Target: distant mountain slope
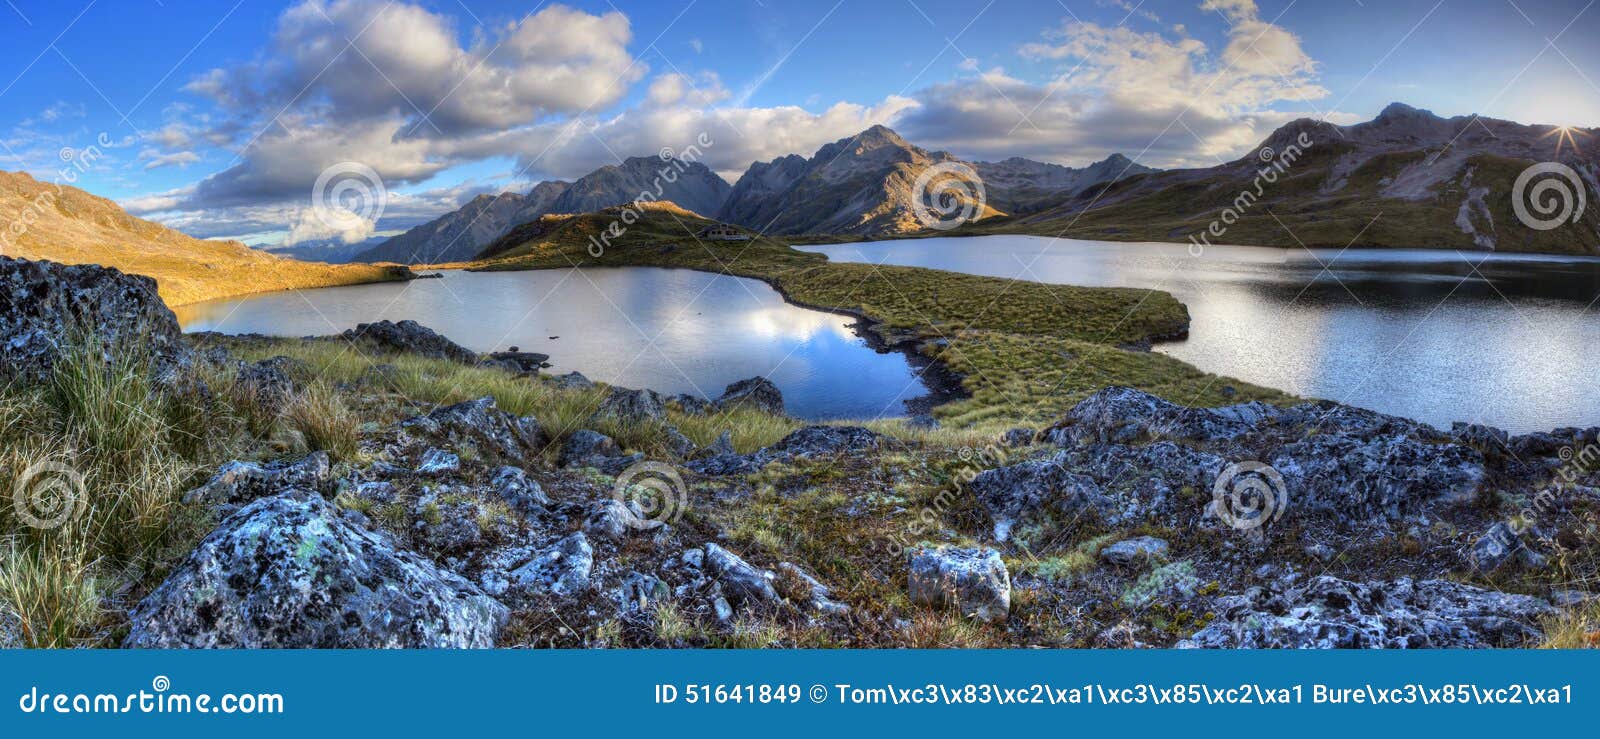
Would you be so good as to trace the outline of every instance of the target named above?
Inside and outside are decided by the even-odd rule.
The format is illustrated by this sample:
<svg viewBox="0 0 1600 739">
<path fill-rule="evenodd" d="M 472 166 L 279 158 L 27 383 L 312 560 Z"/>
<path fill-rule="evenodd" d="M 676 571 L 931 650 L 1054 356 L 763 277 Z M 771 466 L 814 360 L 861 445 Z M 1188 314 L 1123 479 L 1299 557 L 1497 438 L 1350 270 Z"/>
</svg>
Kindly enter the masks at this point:
<svg viewBox="0 0 1600 739">
<path fill-rule="evenodd" d="M 553 213 L 589 213 L 632 202 L 645 194 L 657 200 L 673 202 L 699 213 L 717 213 L 732 187 L 702 163 L 655 157 L 630 157 L 618 165 L 606 165 L 571 183 L 560 181 L 540 182 L 526 196 L 508 192 L 495 196 L 482 195 L 457 210 L 417 227 L 357 256 L 356 261 L 369 262 L 389 261 L 406 264 L 452 263 L 468 260 L 511 229 Z"/>
<path fill-rule="evenodd" d="M 1465 116 L 1447 119 L 1396 102 L 1370 122 L 1342 127 L 1302 118 L 1277 130 L 1258 148 L 1238 160 L 1215 167 L 1144 174 L 1102 187 L 1094 187 L 1039 213 L 977 225 L 970 232 L 1018 232 L 1090 238 L 1177 241 L 1285 246 L 1442 248 L 1578 254 L 1600 254 L 1600 129 L 1574 130 Z M 1564 185 L 1574 207 L 1580 186 L 1586 206 L 1579 219 L 1544 231 L 1526 226 L 1514 207 L 1515 182 L 1530 166 L 1556 161 L 1576 171 L 1580 185 Z M 1263 167 L 1283 168 L 1270 182 L 1255 183 Z M 1312 143 L 1290 163 L 1285 158 L 1302 140 Z M 1537 197 L 1539 179 L 1525 193 Z"/>
<path fill-rule="evenodd" d="M 479 195 L 457 210 L 409 230 L 359 254 L 354 261 L 367 262 L 391 262 L 403 264 L 424 264 L 457 261 L 469 258 L 489 242 L 520 222 L 519 216 L 537 210 L 538 203 L 533 195 L 541 192 L 536 187 L 534 193 L 526 196 L 508 192 L 497 195 Z M 543 213 L 533 212 L 530 218 L 535 218 Z"/>
<path fill-rule="evenodd" d="M 0 172 L 0 224 L 0 252 L 8 256 L 73 264 L 97 264 L 156 278 L 162 298 L 171 306 L 230 296 L 292 288 L 306 288 L 410 278 L 410 270 L 362 265 L 332 265 L 291 260 L 258 251 L 237 242 L 202 240 L 130 215 L 113 202 L 72 187 L 41 183 L 25 173 Z"/>
<path fill-rule="evenodd" d="M 1013 214 L 1032 212 L 1059 203 L 1091 186 L 1141 174 L 1159 171 L 1136 163 L 1117 152 L 1102 161 L 1078 168 L 1014 157 L 998 162 L 972 162 L 983 183 L 988 203 L 999 210 Z"/>
<path fill-rule="evenodd" d="M 588 253 L 592 238 L 613 245 L 634 245 L 691 239 L 702 229 L 716 223 L 701 215 L 668 202 L 646 202 L 631 207 L 637 217 L 632 224 L 621 230 L 622 236 L 607 239 L 604 235 L 614 222 L 620 225 L 625 207 L 615 206 L 590 213 L 561 213 L 549 214 L 515 227 L 483 249 L 475 260 L 502 260 L 541 254 L 558 247 L 565 251 Z"/>
<path fill-rule="evenodd" d="M 577 180 L 556 200 L 549 213 L 589 213 L 635 201 L 644 193 L 659 201 L 669 201 L 689 210 L 709 215 L 720 210 L 731 189 L 728 183 L 702 163 L 655 157 L 628 157 L 622 164 L 604 166 Z"/>
<path fill-rule="evenodd" d="M 931 166 L 959 161 L 945 152 L 929 152 L 910 144 L 889 128 L 879 125 L 854 136 L 823 146 L 809 160 L 793 155 L 754 165 L 739 180 L 719 214 L 719 219 L 769 234 L 859 234 L 907 233 L 925 228 L 913 213 L 913 193 L 918 176 Z M 996 215 L 991 208 L 983 215 Z"/>
</svg>

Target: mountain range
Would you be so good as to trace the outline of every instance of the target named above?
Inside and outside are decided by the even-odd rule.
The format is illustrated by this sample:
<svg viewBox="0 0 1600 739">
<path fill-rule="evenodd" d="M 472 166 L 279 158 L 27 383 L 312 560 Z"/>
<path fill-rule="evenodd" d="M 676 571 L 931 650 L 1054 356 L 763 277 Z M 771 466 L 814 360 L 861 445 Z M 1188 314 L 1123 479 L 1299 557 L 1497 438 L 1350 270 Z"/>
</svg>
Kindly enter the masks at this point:
<svg viewBox="0 0 1600 739">
<path fill-rule="evenodd" d="M 978 217 L 1027 212 L 1060 202 L 1088 187 L 1120 177 L 1157 171 L 1135 164 L 1119 154 L 1081 169 L 1017 158 L 996 163 L 962 162 L 948 153 L 923 150 L 881 125 L 821 147 L 813 156 L 788 155 L 769 162 L 755 162 L 732 186 L 701 163 L 639 156 L 599 169 L 570 184 L 558 181 L 543 182 L 527 195 L 512 193 L 480 196 L 459 209 L 357 255 L 358 261 L 390 261 L 408 264 L 444 263 L 470 260 L 510 230 L 546 215 L 590 213 L 629 203 L 645 192 L 699 215 L 765 233 L 784 235 L 877 235 L 910 233 L 923 229 L 912 208 L 916 178 L 933 165 L 966 164 L 983 179 L 989 204 Z M 661 176 L 669 170 L 677 170 L 671 183 Z"/>
<path fill-rule="evenodd" d="M 156 278 L 161 298 L 171 306 L 258 292 L 406 279 L 412 277 L 409 269 L 364 265 L 336 265 L 299 261 L 269 254 L 236 241 L 202 240 L 130 215 L 115 203 L 71 186 L 42 182 L 25 173 L 0 171 L 0 222 L 8 225 L 0 234 L 0 255 L 71 264 L 97 264 Z"/>
<path fill-rule="evenodd" d="M 1600 129 L 1568 129 L 1474 116 L 1444 117 L 1395 102 L 1369 122 L 1343 126 L 1303 118 L 1282 126 L 1246 156 L 1214 167 L 1144 173 L 1101 187 L 1091 188 L 1038 212 L 973 225 L 971 233 L 1027 233 L 1084 238 L 1342 248 L 1353 247 L 1440 248 L 1578 254 L 1600 254 Z M 1576 181 L 1533 177 L 1525 182 L 1522 213 L 1517 212 L 1517 181 L 1543 162 L 1565 166 Z M 1575 216 L 1564 223 L 1546 222 L 1534 201 L 1559 209 L 1564 195 Z M 1273 170 L 1271 182 L 1261 181 L 1266 170 Z"/>
</svg>

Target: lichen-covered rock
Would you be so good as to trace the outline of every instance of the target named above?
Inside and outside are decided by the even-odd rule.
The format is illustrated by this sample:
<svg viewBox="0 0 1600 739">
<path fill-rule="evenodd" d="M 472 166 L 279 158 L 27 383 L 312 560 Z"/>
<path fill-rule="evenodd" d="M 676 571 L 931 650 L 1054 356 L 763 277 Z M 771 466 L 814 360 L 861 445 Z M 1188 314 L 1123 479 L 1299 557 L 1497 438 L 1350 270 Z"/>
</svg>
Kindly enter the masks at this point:
<svg viewBox="0 0 1600 739">
<path fill-rule="evenodd" d="M 716 400 L 716 407 L 726 410 L 741 406 L 749 407 L 776 415 L 783 415 L 785 411 L 783 396 L 777 386 L 765 377 L 754 377 L 733 383 L 727 386 L 723 395 Z"/>
<path fill-rule="evenodd" d="M 844 615 L 850 612 L 849 607 L 832 599 L 832 590 L 794 563 L 783 562 L 778 565 L 775 586 L 785 599 L 805 606 L 817 612 L 832 615 Z"/>
<path fill-rule="evenodd" d="M 387 352 L 416 354 L 424 357 L 449 360 L 467 364 L 476 364 L 479 358 L 477 354 L 457 344 L 434 331 L 411 320 L 395 322 L 384 320 L 374 323 L 360 324 L 355 328 L 344 332 L 341 336 L 345 340 L 359 343 Z"/>
<path fill-rule="evenodd" d="M 939 608 L 958 608 L 963 615 L 977 620 L 998 623 L 1008 619 L 1011 595 L 1011 587 L 1009 573 L 998 551 L 991 548 L 970 548 L 939 547 L 914 549 L 910 555 L 908 582 L 911 603 Z"/>
<path fill-rule="evenodd" d="M 989 512 L 994 525 L 993 534 L 996 541 L 1004 542 L 1008 540 L 1014 527 L 1048 504 L 1060 509 L 1087 509 L 1109 514 L 1114 505 L 1089 476 L 1069 471 L 1065 465 L 1067 458 L 1064 453 L 1053 458 L 1029 461 L 1005 467 L 987 470 L 975 476 L 968 486 L 978 500 Z"/>
<path fill-rule="evenodd" d="M 457 454 L 440 448 L 432 447 L 424 452 L 416 467 L 416 472 L 421 475 L 438 476 L 456 473 L 460 470 L 461 464 L 460 458 Z"/>
<path fill-rule="evenodd" d="M 1474 449 L 1456 444 L 1430 443 L 1404 436 L 1379 436 L 1367 438 L 1339 435 L 1319 435 L 1281 446 L 1269 462 L 1284 478 L 1292 504 L 1298 508 L 1325 512 L 1350 523 L 1398 519 L 1434 503 L 1455 504 L 1471 502 L 1486 476 L 1483 456 Z"/>
<path fill-rule="evenodd" d="M 545 594 L 560 597 L 574 596 L 590 587 L 594 560 L 593 547 L 582 532 L 569 535 L 534 555 L 529 561 L 510 572 L 509 578 L 515 592 L 523 596 Z"/>
<path fill-rule="evenodd" d="M 883 436 L 863 427 L 814 425 L 805 427 L 791 433 L 774 445 L 762 451 L 769 457 L 775 459 L 809 458 L 844 453 L 867 453 L 879 447 Z"/>
<path fill-rule="evenodd" d="M 163 648 L 491 648 L 508 618 L 508 609 L 465 580 L 412 553 L 394 549 L 383 537 L 348 524 L 320 495 L 307 491 L 295 491 L 257 500 L 234 513 L 200 543 L 134 611 L 125 646 Z"/>
<path fill-rule="evenodd" d="M 1162 560 L 1168 555 L 1169 543 L 1159 537 L 1141 536 L 1120 541 L 1105 547 L 1100 553 L 1100 559 L 1114 565 L 1125 566 Z"/>
<path fill-rule="evenodd" d="M 265 408 L 280 408 L 297 390 L 302 382 L 313 375 L 311 368 L 304 361 L 284 356 L 278 356 L 242 366 L 239 370 L 236 381 L 248 392 L 257 404 Z"/>
<path fill-rule="evenodd" d="M 563 446 L 559 461 L 563 467 L 592 466 L 594 460 L 621 456 L 621 450 L 610 437 L 592 430 L 582 429 L 571 434 Z"/>
<path fill-rule="evenodd" d="M 779 597 L 773 585 L 774 573 L 751 565 L 737 555 L 714 543 L 707 543 L 704 548 L 704 563 L 707 570 L 726 590 L 736 604 L 769 603 L 777 601 Z"/>
<path fill-rule="evenodd" d="M 584 521 L 584 530 L 600 539 L 619 541 L 636 532 L 651 531 L 660 528 L 665 524 L 658 520 L 645 518 L 624 502 L 615 498 L 604 498 L 594 503 Z"/>
<path fill-rule="evenodd" d="M 9 376 L 35 383 L 49 378 L 66 340 L 76 331 L 90 331 L 107 351 L 132 346 L 147 354 L 158 377 L 168 376 L 187 361 L 190 351 L 182 339 L 176 317 L 158 296 L 156 282 L 148 277 L 124 274 L 115 269 L 91 265 L 64 265 L 47 261 L 29 261 L 0 256 L 0 381 Z"/>
<path fill-rule="evenodd" d="M 426 415 L 401 422 L 400 429 L 405 433 L 421 440 L 429 445 L 446 449 L 458 454 L 470 448 L 476 451 L 478 458 L 523 466 L 544 445 L 544 434 L 537 420 L 532 417 L 516 417 L 499 410 L 494 397 L 490 396 L 438 409 Z"/>
<path fill-rule="evenodd" d="M 318 451 L 298 459 L 262 463 L 243 461 L 234 461 L 224 464 L 205 485 L 185 493 L 184 502 L 218 505 L 237 505 L 293 488 L 301 488 L 326 493 L 330 491 L 332 482 L 331 459 L 325 451 Z"/>
<path fill-rule="evenodd" d="M 1491 527 L 1471 545 L 1466 554 L 1468 562 L 1480 573 L 1488 573 L 1498 569 L 1517 556 L 1524 546 L 1521 538 L 1506 522 L 1498 522 Z"/>
<path fill-rule="evenodd" d="M 707 415 L 715 411 L 716 407 L 712 402 L 700 397 L 686 394 L 679 394 L 669 399 L 669 401 L 677 404 L 682 412 L 692 415 Z"/>
<path fill-rule="evenodd" d="M 1127 387 L 1113 386 L 1101 390 L 1081 401 L 1056 424 L 1045 431 L 1045 437 L 1053 443 L 1064 445 L 1095 443 L 1129 444 L 1159 439 L 1213 442 L 1224 442 L 1250 433 L 1255 429 L 1252 425 L 1208 409 L 1184 407 L 1147 393 Z"/>
<path fill-rule="evenodd" d="M 512 509 L 526 518 L 534 518 L 546 512 L 551 502 L 540 484 L 529 476 L 520 468 L 505 466 L 498 470 L 491 482 L 495 495 Z"/>
<path fill-rule="evenodd" d="M 651 422 L 662 422 L 666 419 L 664 402 L 660 395 L 649 389 L 636 390 L 626 388 L 612 387 L 593 415 L 595 419 L 610 418 L 630 423 Z"/>
<path fill-rule="evenodd" d="M 1280 582 L 1239 595 L 1218 598 L 1212 608 L 1219 618 L 1177 646 L 1209 648 L 1442 648 L 1523 647 L 1539 638 L 1538 622 L 1557 610 L 1544 600 L 1530 596 L 1501 593 L 1443 580 L 1413 581 L 1407 577 L 1385 582 L 1358 583 L 1324 575 L 1312 579 L 1302 587 Z"/>
</svg>

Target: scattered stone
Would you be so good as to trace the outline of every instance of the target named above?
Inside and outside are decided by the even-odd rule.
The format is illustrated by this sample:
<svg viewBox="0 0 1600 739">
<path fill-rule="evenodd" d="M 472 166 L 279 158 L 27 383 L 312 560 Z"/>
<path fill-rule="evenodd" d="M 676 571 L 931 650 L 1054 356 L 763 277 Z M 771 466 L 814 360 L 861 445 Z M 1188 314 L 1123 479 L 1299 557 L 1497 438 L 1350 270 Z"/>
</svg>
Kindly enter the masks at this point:
<svg viewBox="0 0 1600 739">
<path fill-rule="evenodd" d="M 572 596 L 590 588 L 593 565 L 593 548 L 582 532 L 571 534 L 536 554 L 531 560 L 509 573 L 511 584 L 521 595 L 541 595 L 546 594 L 562 597 Z"/>
<path fill-rule="evenodd" d="M 528 376 L 537 375 L 543 367 L 548 366 L 549 355 L 529 352 L 519 352 L 514 347 L 511 351 L 491 353 L 479 362 L 479 366 L 490 368 L 498 368 L 520 376 Z"/>
<path fill-rule="evenodd" d="M 495 495 L 512 509 L 526 518 L 535 518 L 545 513 L 552 503 L 538 482 L 531 478 L 520 468 L 505 466 L 498 470 L 491 482 Z"/>
<path fill-rule="evenodd" d="M 457 344 L 432 330 L 412 320 L 403 320 L 398 322 L 384 321 L 362 324 L 341 334 L 341 338 L 353 342 L 359 342 L 382 351 L 400 353 L 410 353 L 429 358 L 449 360 L 465 364 L 476 364 L 479 358 L 477 354 Z"/>
<path fill-rule="evenodd" d="M 133 612 L 125 647 L 155 648 L 492 648 L 509 615 L 508 609 L 465 580 L 412 553 L 394 549 L 384 538 L 347 523 L 333 506 L 311 491 L 294 491 L 254 501 L 224 520 Z"/>
<path fill-rule="evenodd" d="M 778 595 L 772 583 L 775 576 L 772 572 L 754 567 L 738 556 L 714 543 L 709 543 L 704 546 L 706 570 L 725 587 L 736 603 L 770 603 L 778 600 Z"/>
<path fill-rule="evenodd" d="M 234 505 L 241 504 L 291 488 L 305 488 L 325 494 L 331 492 L 332 475 L 330 457 L 325 451 L 318 451 L 298 459 L 261 463 L 242 461 L 234 461 L 224 464 L 206 484 L 187 493 L 184 497 L 185 503 L 199 503 L 215 505 Z"/>
<path fill-rule="evenodd" d="M 764 377 L 754 377 L 733 383 L 727 386 L 723 395 L 716 400 L 716 406 L 721 409 L 728 410 L 741 405 L 753 408 L 774 415 L 781 415 L 785 414 L 784 401 L 781 392 L 774 383 Z"/>
<path fill-rule="evenodd" d="M 351 493 L 355 498 L 377 504 L 386 504 L 394 502 L 398 496 L 398 490 L 392 483 L 384 481 L 363 481 L 356 484 Z"/>
<path fill-rule="evenodd" d="M 1416 583 L 1407 577 L 1388 582 L 1352 582 L 1326 575 L 1312 578 L 1303 588 L 1279 584 L 1251 589 L 1243 594 L 1218 598 L 1211 608 L 1219 616 L 1210 625 L 1178 644 L 1179 648 L 1512 648 L 1528 646 L 1539 638 L 1538 622 L 1557 611 L 1548 602 L 1531 596 L 1501 593 L 1443 580 L 1428 580 Z"/>
<path fill-rule="evenodd" d="M 438 476 L 460 471 L 461 461 L 459 456 L 454 453 L 436 447 L 432 447 L 425 451 L 416 468 L 416 472 L 421 475 Z"/>
<path fill-rule="evenodd" d="M 1325 563 L 1331 561 L 1337 554 L 1334 548 L 1326 544 L 1320 543 L 1313 543 L 1306 546 L 1304 550 L 1308 556 Z"/>
<path fill-rule="evenodd" d="M 1148 535 L 1134 538 L 1122 540 L 1104 548 L 1100 554 L 1101 559 L 1113 565 L 1126 566 L 1164 560 L 1169 550 L 1168 541 Z"/>
<path fill-rule="evenodd" d="M 967 548 L 940 547 L 915 549 L 911 554 L 908 581 L 910 601 L 915 604 L 942 608 L 953 607 L 969 618 L 994 623 L 1004 622 L 1008 618 L 1011 589 L 1009 574 L 997 550 L 990 548 Z"/>
<path fill-rule="evenodd" d="M 697 449 L 697 445 L 675 427 L 667 426 L 663 433 L 665 443 L 669 452 L 679 458 L 686 458 L 692 455 Z"/>
<path fill-rule="evenodd" d="M 468 449 L 476 450 L 479 459 L 525 466 L 544 444 L 544 433 L 537 420 L 532 417 L 518 418 L 499 410 L 493 396 L 486 397 L 438 409 L 426 415 L 402 422 L 400 428 L 407 433 L 427 441 L 430 445 L 450 449 L 459 454 Z"/>
<path fill-rule="evenodd" d="M 652 603 L 664 600 L 671 596 L 671 590 L 667 583 L 655 576 L 635 571 L 631 571 L 626 575 L 617 593 L 625 607 L 640 609 L 646 608 Z"/>
<path fill-rule="evenodd" d="M 304 361 L 284 356 L 277 356 L 240 367 L 237 377 L 239 383 L 260 407 L 279 409 L 295 394 L 301 381 L 312 376 L 312 369 Z"/>
<path fill-rule="evenodd" d="M 731 430 L 724 430 L 718 436 L 712 444 L 707 449 L 709 456 L 735 455 L 736 451 L 733 444 Z"/>
<path fill-rule="evenodd" d="M 1480 573 L 1493 572 L 1518 556 L 1519 552 L 1524 550 L 1522 539 L 1506 522 L 1497 522 L 1473 543 L 1466 554 L 1468 562 Z"/>
<path fill-rule="evenodd" d="M 629 423 L 652 422 L 664 422 L 666 417 L 663 400 L 657 393 L 648 389 L 637 390 L 612 387 L 592 418 L 612 418 Z"/>
<path fill-rule="evenodd" d="M 593 382 L 579 372 L 574 371 L 566 374 L 557 376 L 550 378 L 551 384 L 559 389 L 570 390 L 584 390 L 591 389 L 595 386 Z"/>
<path fill-rule="evenodd" d="M 621 451 L 611 438 L 595 431 L 584 429 L 571 434 L 564 445 L 560 457 L 560 464 L 564 467 L 586 466 L 595 459 L 621 456 Z"/>
<path fill-rule="evenodd" d="M 842 615 L 850 613 L 849 607 L 832 599 L 832 590 L 795 564 L 784 562 L 778 565 L 775 586 L 785 599 L 806 605 L 812 609 L 830 615 Z"/>
<path fill-rule="evenodd" d="M 764 451 L 774 458 L 810 458 L 847 452 L 866 453 L 879 447 L 882 436 L 864 427 L 814 425 L 805 427 L 789 434 L 776 444 Z"/>
<path fill-rule="evenodd" d="M 158 377 L 170 376 L 178 367 L 189 361 L 190 351 L 184 342 L 175 316 L 159 297 L 154 279 L 94 265 L 71 265 L 0 257 L 0 378 L 9 375 L 31 382 L 43 382 L 51 375 L 64 341 L 76 331 L 90 331 L 108 353 L 119 347 L 134 347 L 147 354 Z"/>
<path fill-rule="evenodd" d="M 1031 445 L 1037 433 L 1035 429 L 1018 427 L 1008 430 L 1001 436 L 1001 443 L 1003 446 L 1013 448 Z"/>
<path fill-rule="evenodd" d="M 598 538 L 614 541 L 619 541 L 636 532 L 651 531 L 660 528 L 666 524 L 658 520 L 643 518 L 631 507 L 620 500 L 608 497 L 596 502 L 584 522 L 584 530 Z"/>
</svg>

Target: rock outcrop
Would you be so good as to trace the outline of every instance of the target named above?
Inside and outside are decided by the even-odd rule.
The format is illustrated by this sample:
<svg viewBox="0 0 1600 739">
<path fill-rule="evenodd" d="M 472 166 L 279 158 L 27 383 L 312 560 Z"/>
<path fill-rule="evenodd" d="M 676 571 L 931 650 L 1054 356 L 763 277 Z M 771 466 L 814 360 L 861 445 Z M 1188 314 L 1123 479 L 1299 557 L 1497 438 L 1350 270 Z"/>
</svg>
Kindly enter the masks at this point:
<svg viewBox="0 0 1600 739">
<path fill-rule="evenodd" d="M 123 274 L 117 270 L 93 265 L 65 265 L 47 261 L 29 261 L 0 256 L 0 379 L 9 376 L 36 383 L 49 377 L 66 343 L 80 333 L 109 355 L 115 350 L 126 355 L 147 357 L 158 376 L 165 376 L 187 361 L 189 350 L 182 340 L 176 317 L 158 296 L 156 282 L 148 277 Z"/>
<path fill-rule="evenodd" d="M 225 520 L 134 610 L 126 646 L 152 648 L 492 648 L 508 617 L 508 609 L 471 583 L 417 555 L 397 549 L 382 537 L 346 522 L 331 504 L 310 491 L 292 491 L 252 502 Z"/>
<path fill-rule="evenodd" d="M 782 393 L 773 382 L 764 377 L 755 377 L 736 382 L 727 386 L 724 393 L 716 401 L 716 406 L 724 410 L 744 406 L 775 415 L 783 415 L 785 411 Z"/>
<path fill-rule="evenodd" d="M 384 320 L 379 322 L 362 324 L 341 334 L 342 339 L 368 346 L 379 351 L 394 353 L 410 353 L 425 357 L 450 360 L 466 364 L 476 364 L 479 360 L 478 355 L 413 320 L 404 320 L 397 322 Z"/>
</svg>

